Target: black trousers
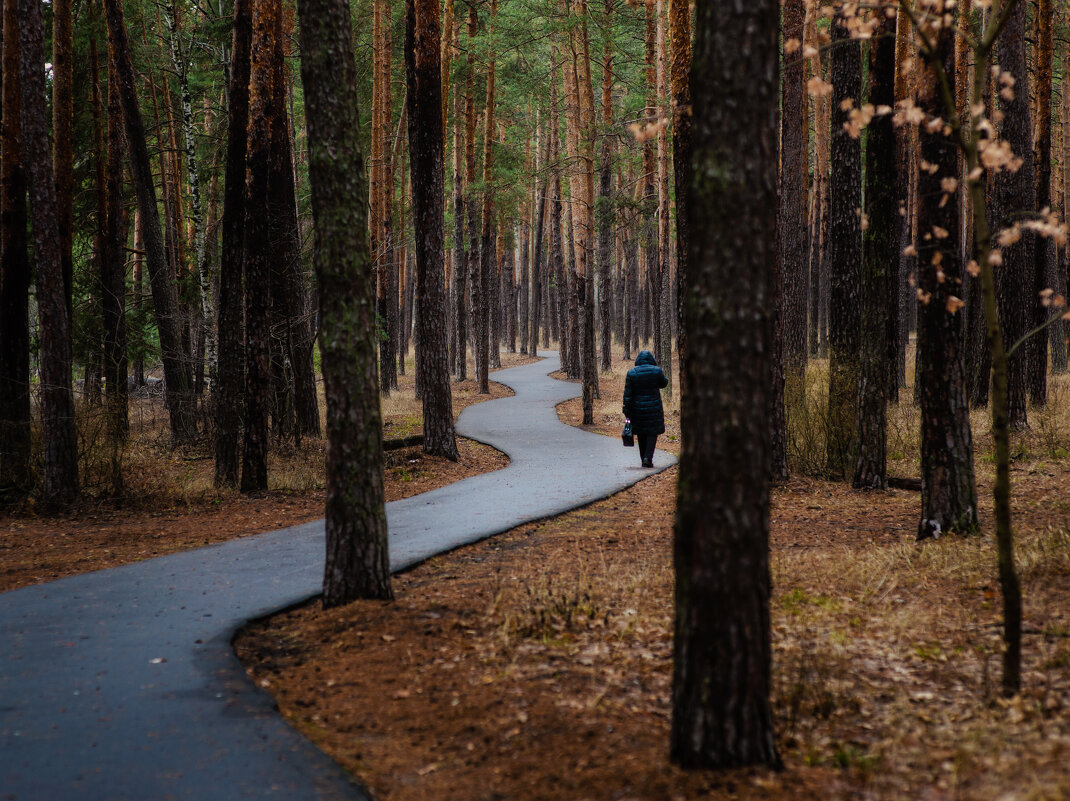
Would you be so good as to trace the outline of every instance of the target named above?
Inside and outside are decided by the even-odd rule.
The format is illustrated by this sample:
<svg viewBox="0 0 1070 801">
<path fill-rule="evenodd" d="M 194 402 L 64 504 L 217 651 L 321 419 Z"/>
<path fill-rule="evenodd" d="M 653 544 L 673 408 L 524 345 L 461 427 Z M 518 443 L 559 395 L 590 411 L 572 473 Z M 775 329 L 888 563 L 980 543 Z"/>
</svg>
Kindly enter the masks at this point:
<svg viewBox="0 0 1070 801">
<path fill-rule="evenodd" d="M 658 435 L 650 435 L 638 434 L 637 437 L 640 456 L 642 461 L 652 461 L 657 441 Z"/>
</svg>

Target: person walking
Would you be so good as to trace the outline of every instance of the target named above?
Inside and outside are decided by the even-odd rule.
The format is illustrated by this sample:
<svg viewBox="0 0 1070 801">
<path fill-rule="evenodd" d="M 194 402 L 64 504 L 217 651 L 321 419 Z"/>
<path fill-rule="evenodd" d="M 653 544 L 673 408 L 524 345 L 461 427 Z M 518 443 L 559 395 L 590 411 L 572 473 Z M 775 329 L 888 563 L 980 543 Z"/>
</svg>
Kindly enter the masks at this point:
<svg viewBox="0 0 1070 801">
<path fill-rule="evenodd" d="M 669 383 L 667 378 L 650 351 L 644 350 L 637 355 L 634 367 L 627 373 L 623 399 L 623 413 L 627 419 L 631 420 L 633 433 L 638 439 L 639 451 L 643 467 L 649 468 L 653 467 L 653 456 L 658 435 L 664 433 L 665 429 L 661 390 Z"/>
</svg>

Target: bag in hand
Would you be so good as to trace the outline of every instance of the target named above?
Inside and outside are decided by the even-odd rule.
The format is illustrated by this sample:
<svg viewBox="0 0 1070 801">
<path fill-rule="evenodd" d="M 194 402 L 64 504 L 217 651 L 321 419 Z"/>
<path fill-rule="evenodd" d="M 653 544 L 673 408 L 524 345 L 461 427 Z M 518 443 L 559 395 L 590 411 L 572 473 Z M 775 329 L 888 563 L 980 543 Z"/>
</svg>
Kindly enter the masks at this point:
<svg viewBox="0 0 1070 801">
<path fill-rule="evenodd" d="M 634 447 L 634 438 L 632 432 L 632 425 L 630 420 L 626 420 L 625 424 L 622 431 L 622 442 L 625 447 Z"/>
</svg>

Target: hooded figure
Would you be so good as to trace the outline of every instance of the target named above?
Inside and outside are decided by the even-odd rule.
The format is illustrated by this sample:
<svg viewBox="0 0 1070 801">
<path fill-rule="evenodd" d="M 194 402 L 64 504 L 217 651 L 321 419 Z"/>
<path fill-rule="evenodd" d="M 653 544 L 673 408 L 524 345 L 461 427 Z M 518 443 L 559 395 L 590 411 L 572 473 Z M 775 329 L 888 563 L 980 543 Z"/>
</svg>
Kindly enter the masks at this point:
<svg viewBox="0 0 1070 801">
<path fill-rule="evenodd" d="M 661 397 L 661 389 L 668 385 L 668 380 L 650 352 L 643 349 L 636 358 L 634 367 L 627 373 L 623 399 L 623 413 L 632 423 L 632 431 L 637 437 L 643 467 L 653 467 L 652 459 L 656 444 L 657 436 L 665 431 L 663 407 Z"/>
</svg>

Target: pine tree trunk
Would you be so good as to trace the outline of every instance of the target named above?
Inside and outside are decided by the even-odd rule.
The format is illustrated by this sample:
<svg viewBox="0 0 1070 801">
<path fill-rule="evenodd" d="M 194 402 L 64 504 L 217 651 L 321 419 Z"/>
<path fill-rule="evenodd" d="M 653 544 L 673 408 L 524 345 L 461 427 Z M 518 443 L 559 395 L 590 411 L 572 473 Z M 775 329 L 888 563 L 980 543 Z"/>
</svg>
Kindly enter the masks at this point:
<svg viewBox="0 0 1070 801">
<path fill-rule="evenodd" d="M 804 84 L 804 62 L 801 47 L 804 32 L 805 0 L 785 0 L 783 7 L 783 39 L 799 43 L 799 49 L 784 54 L 784 68 L 782 92 L 781 147 L 780 235 L 783 294 L 782 331 L 785 377 L 787 381 L 800 381 L 807 364 L 806 338 L 807 292 L 807 276 L 806 153 L 804 146 L 804 129 L 808 125 Z"/>
<path fill-rule="evenodd" d="M 1051 146 L 1051 106 L 1053 83 L 1054 19 L 1052 0 L 1038 0 L 1033 22 L 1037 38 L 1033 66 L 1036 76 L 1037 110 L 1036 133 L 1033 150 L 1036 184 L 1035 210 L 1050 209 L 1052 201 L 1051 184 L 1052 171 Z M 1052 287 L 1055 282 L 1056 260 L 1055 240 L 1050 237 L 1037 237 L 1035 243 L 1034 282 L 1030 302 L 1033 313 L 1029 329 L 1045 325 L 1049 316 L 1049 309 L 1039 302 L 1041 292 Z M 1045 332 L 1032 336 L 1029 341 L 1029 399 L 1035 407 L 1043 407 L 1047 399 L 1048 344 L 1049 336 Z M 1028 158 L 1028 152 L 1021 154 Z"/>
<path fill-rule="evenodd" d="M 1018 1 L 997 41 L 996 53 L 1001 69 L 1010 73 L 1017 81 L 1009 91 L 1010 100 L 1001 94 L 999 106 L 1004 115 L 1000 136 L 1024 162 L 1018 171 L 1003 170 L 997 173 L 994 181 L 993 216 L 996 230 L 1012 226 L 1020 214 L 1035 209 L 1034 165 L 1030 153 L 1032 142 L 1029 101 L 1029 78 L 1026 61 L 1026 4 Z M 996 274 L 1001 323 L 1007 343 L 1014 343 L 1029 330 L 1036 304 L 1033 295 L 1035 267 L 1035 239 L 1032 233 L 1024 230 L 1020 240 L 1002 250 L 1003 264 Z M 1008 355 L 1008 378 L 1010 427 L 1014 429 L 1027 428 L 1027 401 L 1030 345 L 1026 344 Z"/>
<path fill-rule="evenodd" d="M 31 277 L 27 237 L 27 177 L 22 150 L 20 73 L 17 0 L 3 0 L 2 128 L 0 134 L 2 157 L 0 164 L 0 339 L 4 343 L 0 350 L 0 505 L 21 496 L 32 488 L 33 476 L 30 465 L 31 445 L 29 296 Z"/>
<path fill-rule="evenodd" d="M 1062 141 L 1059 173 L 1061 185 L 1060 201 L 1063 220 L 1070 214 L 1070 70 L 1070 46 L 1064 46 L 1062 69 L 1063 80 L 1061 85 L 1060 110 Z M 1070 322 L 1060 319 L 1050 327 L 1050 341 L 1052 368 L 1055 373 L 1065 373 L 1068 368 L 1068 348 L 1067 337 L 1070 333 Z M 1053 287 L 1057 294 L 1061 294 L 1066 298 L 1068 291 L 1068 272 L 1067 268 L 1070 263 L 1070 250 L 1064 245 L 1056 262 L 1055 277 Z"/>
<path fill-rule="evenodd" d="M 673 394 L 671 321 L 675 313 L 671 301 L 672 294 L 670 225 L 668 157 L 668 131 L 662 126 L 659 112 L 657 146 L 658 255 L 657 271 L 661 278 L 659 282 L 660 292 L 654 302 L 660 305 L 661 355 L 659 362 L 669 382 L 663 392 L 670 398 Z M 657 93 L 659 109 L 669 95 L 666 59 L 666 33 L 665 0 L 656 0 L 657 67 L 656 72 Z"/>
<path fill-rule="evenodd" d="M 280 319 L 275 317 L 276 307 L 271 312 L 279 334 L 276 338 L 282 345 L 290 365 L 290 380 L 286 387 L 286 395 L 293 408 L 294 436 L 319 435 L 319 417 L 313 358 L 313 338 L 308 311 L 309 301 L 301 259 L 301 244 L 295 190 L 292 146 L 287 108 L 286 42 L 290 40 L 291 32 L 283 14 L 278 14 L 276 22 L 275 50 L 273 54 L 273 94 L 270 106 L 271 147 L 269 169 L 269 214 L 275 270 L 279 273 L 278 283 L 282 290 L 282 302 L 277 309 Z"/>
<path fill-rule="evenodd" d="M 680 366 L 681 384 L 685 375 L 684 364 L 687 353 L 687 333 L 683 323 L 683 301 L 685 291 L 690 228 L 688 214 L 690 205 L 687 201 L 687 192 L 690 184 L 691 130 L 692 126 L 690 76 L 691 68 L 691 32 L 689 3 L 684 0 L 669 0 L 670 48 L 670 77 L 672 96 L 673 128 L 673 165 L 676 196 L 676 267 L 677 305 L 674 311 L 677 322 L 677 350 Z M 803 311 L 803 336 L 805 336 L 805 305 Z"/>
<path fill-rule="evenodd" d="M 454 143 L 453 166 L 454 244 L 453 268 L 454 274 L 455 329 L 453 337 L 454 359 L 454 374 L 457 381 L 467 380 L 467 342 L 468 338 L 467 303 L 469 265 L 465 237 L 464 157 L 467 146 L 464 130 L 465 118 L 463 108 L 472 96 L 472 82 L 470 65 L 466 65 L 465 91 L 463 95 L 460 80 L 454 86 Z M 454 22 L 453 47 L 459 49 L 460 20 Z"/>
<path fill-rule="evenodd" d="M 271 296 L 270 287 L 273 256 L 269 225 L 269 177 L 271 150 L 271 107 L 274 85 L 275 18 L 278 13 L 277 0 L 254 0 L 252 12 L 252 32 L 247 154 L 246 159 L 245 279 L 245 392 L 241 482 L 239 487 L 243 493 L 267 490 L 267 457 L 269 445 Z"/>
<path fill-rule="evenodd" d="M 407 81 L 408 127 L 411 168 L 416 267 L 417 341 L 423 353 L 417 360 L 417 370 L 423 369 L 423 452 L 456 461 L 458 454 L 454 430 L 447 344 L 441 333 L 446 327 L 446 294 L 443 282 L 444 235 L 444 188 L 441 62 L 439 0 L 407 0 L 405 45 Z"/>
<path fill-rule="evenodd" d="M 20 92 L 23 154 L 26 166 L 30 216 L 32 224 L 36 295 L 39 319 L 42 438 L 44 477 L 42 499 L 47 506 L 66 506 L 78 495 L 77 442 L 71 381 L 72 360 L 71 323 L 64 286 L 61 232 L 58 218 L 57 191 L 50 157 L 45 87 L 44 26 L 40 4 L 35 0 L 18 0 Z"/>
<path fill-rule="evenodd" d="M 598 267 L 601 350 L 601 370 L 612 371 L 613 308 L 614 296 L 613 288 L 615 211 L 613 193 L 613 137 L 611 133 L 613 129 L 613 16 L 615 0 L 605 0 L 603 28 L 602 83 L 602 124 L 598 216 Z"/>
<path fill-rule="evenodd" d="M 121 488 L 121 452 L 129 431 L 128 406 L 128 366 L 125 300 L 126 288 L 125 252 L 126 234 L 123 217 L 123 147 L 122 112 L 117 80 L 110 76 L 108 95 L 107 156 L 105 194 L 106 226 L 104 231 L 101 276 L 103 308 L 103 335 L 104 373 L 112 448 L 112 485 L 117 493 Z M 111 65 L 109 75 L 114 77 L 115 69 Z"/>
<path fill-rule="evenodd" d="M 494 131 L 496 60 L 494 45 L 494 29 L 496 13 L 496 0 L 491 0 L 487 35 L 491 43 L 488 55 L 484 137 L 483 181 L 484 185 L 479 268 L 479 306 L 472 299 L 477 321 L 477 347 L 476 370 L 480 394 L 489 394 L 490 318 L 490 282 L 496 259 L 494 251 L 496 224 L 494 201 L 493 175 L 494 155 L 493 149 Z"/>
<path fill-rule="evenodd" d="M 326 530 L 327 550 L 323 591 L 324 607 L 334 607 L 359 598 L 392 598 L 383 483 L 382 439 L 375 357 L 374 282 L 367 232 L 367 186 L 359 139 L 355 64 L 351 47 L 350 10 L 347 0 L 299 0 L 303 80 L 309 133 L 309 168 L 317 246 L 315 260 L 320 301 L 322 361 L 327 400 L 328 436 Z"/>
<path fill-rule="evenodd" d="M 859 295 L 862 249 L 859 210 L 861 206 L 861 155 L 860 138 L 851 136 L 843 127 L 850 117 L 843 105 L 848 99 L 855 106 L 859 105 L 861 96 L 861 46 L 848 32 L 846 18 L 838 14 L 832 21 L 832 45 L 830 53 L 830 78 L 833 88 L 832 100 L 828 263 L 829 285 L 829 384 L 827 466 L 831 476 L 844 478 L 850 474 L 857 458 L 857 430 L 860 332 Z"/>
<path fill-rule="evenodd" d="M 891 114 L 874 116 L 867 129 L 865 209 L 866 228 L 863 233 L 863 253 L 860 290 L 860 364 L 857 418 L 859 453 L 853 473 L 854 488 L 886 489 L 886 405 L 889 394 L 887 384 L 890 378 L 887 340 L 891 308 L 898 304 L 897 283 L 900 226 L 896 200 L 896 161 L 895 134 Z M 875 106 L 894 107 L 896 17 L 883 16 L 869 46 L 869 83 L 867 102 Z"/>
<path fill-rule="evenodd" d="M 923 125 L 920 131 L 920 158 L 937 168 L 935 172 L 923 169 L 919 174 L 918 299 L 918 373 L 915 380 L 920 389 L 921 436 L 922 510 L 917 539 L 939 536 L 953 531 L 970 532 L 977 528 L 977 501 L 974 477 L 972 439 L 962 357 L 962 329 L 955 296 L 962 273 L 959 237 L 959 193 L 943 191 L 941 181 L 958 176 L 958 151 L 953 142 L 939 130 L 931 132 Z M 948 75 L 954 74 L 954 30 L 941 31 L 935 53 L 923 52 L 926 61 L 920 94 L 924 111 L 935 117 L 945 113 L 937 83 L 936 64 L 941 64 Z"/>
<path fill-rule="evenodd" d="M 653 341 L 653 352 L 660 365 L 664 360 L 661 321 L 661 261 L 658 246 L 658 232 L 657 152 L 656 137 L 648 135 L 643 144 L 644 196 L 644 232 L 647 299 L 644 308 L 645 323 L 644 331 Z M 647 126 L 658 126 L 657 96 L 657 0 L 644 0 L 646 29 L 645 40 L 646 87 L 647 93 L 645 115 Z"/>
<path fill-rule="evenodd" d="M 230 75 L 228 95 L 228 123 L 218 305 L 218 379 L 213 392 L 215 440 L 215 483 L 216 487 L 237 485 L 239 478 L 239 446 L 243 416 L 242 389 L 244 382 L 243 339 L 244 296 L 242 287 L 244 270 L 245 182 L 249 97 L 250 56 L 252 28 L 251 7 L 253 0 L 235 0 L 234 4 Z"/>
<path fill-rule="evenodd" d="M 480 313 L 485 310 L 481 273 L 480 239 L 481 233 L 480 215 L 481 205 L 475 191 L 477 163 L 476 148 L 477 115 L 475 109 L 475 92 L 474 88 L 475 62 L 473 47 L 478 31 L 478 20 L 476 7 L 473 3 L 469 8 L 467 31 L 468 48 L 465 95 L 465 177 L 467 218 L 466 222 L 468 246 L 467 254 L 469 294 L 469 338 L 473 353 L 476 371 L 475 379 L 479 381 L 479 326 L 487 321 Z"/>
<path fill-rule="evenodd" d="M 73 319 L 72 291 L 73 287 L 73 98 L 74 81 L 72 0 L 52 0 L 52 66 L 53 164 L 56 186 L 60 254 L 62 266 L 63 288 L 68 318 Z"/>
<path fill-rule="evenodd" d="M 546 213 L 548 190 L 548 183 L 544 180 L 541 185 L 537 176 L 535 184 L 538 201 L 538 207 L 535 220 L 531 281 L 531 293 L 530 326 L 528 338 L 530 355 L 534 356 L 538 355 L 540 325 L 542 321 L 545 266 L 547 261 L 545 243 Z M 537 132 L 538 139 L 542 141 L 542 149 L 536 148 L 536 153 L 548 153 L 548 137 L 541 127 Z M 540 175 L 547 160 L 546 155 L 542 155 L 538 160 L 536 176 Z"/>
<path fill-rule="evenodd" d="M 672 760 L 688 768 L 725 768 L 749 764 L 779 765 L 769 698 L 771 680 L 768 469 L 768 400 L 772 320 L 768 303 L 773 266 L 778 257 L 775 245 L 777 158 L 778 62 L 778 12 L 773 0 L 754 0 L 732 6 L 698 5 L 693 73 L 704 77 L 694 85 L 693 174 L 688 196 L 691 231 L 685 300 L 688 352 L 681 410 L 682 444 L 674 546 L 676 573 L 673 703 L 670 751 Z"/>
<path fill-rule="evenodd" d="M 518 287 L 518 315 L 520 346 L 520 354 L 528 355 L 528 330 L 530 311 L 531 241 L 531 228 L 535 204 L 528 198 L 521 206 L 522 220 L 520 224 L 520 273 Z M 525 146 L 525 171 L 529 174 L 534 174 L 530 142 Z M 538 129 L 536 121 L 535 142 L 536 152 L 538 148 Z"/>
<path fill-rule="evenodd" d="M 136 91 L 137 80 L 133 68 L 121 0 L 104 0 L 112 59 L 116 68 L 116 76 L 123 108 L 126 140 L 141 219 L 142 233 L 164 368 L 166 403 L 170 417 L 173 444 L 179 445 L 191 442 L 196 438 L 195 399 L 192 385 L 188 351 L 183 347 L 178 300 L 172 272 L 165 249 L 148 149 Z"/>
</svg>

